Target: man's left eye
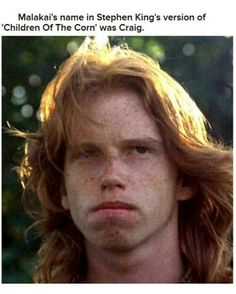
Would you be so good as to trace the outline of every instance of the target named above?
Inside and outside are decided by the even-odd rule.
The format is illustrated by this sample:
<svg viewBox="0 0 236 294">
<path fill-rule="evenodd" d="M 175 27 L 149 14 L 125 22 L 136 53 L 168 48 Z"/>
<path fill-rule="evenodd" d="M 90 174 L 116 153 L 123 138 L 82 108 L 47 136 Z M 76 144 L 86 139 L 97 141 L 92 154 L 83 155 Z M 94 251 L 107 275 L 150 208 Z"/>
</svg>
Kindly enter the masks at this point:
<svg viewBox="0 0 236 294">
<path fill-rule="evenodd" d="M 135 148 L 134 146 L 134 151 L 139 154 L 143 154 L 148 153 L 150 152 L 150 148 L 142 146 L 136 146 Z"/>
</svg>

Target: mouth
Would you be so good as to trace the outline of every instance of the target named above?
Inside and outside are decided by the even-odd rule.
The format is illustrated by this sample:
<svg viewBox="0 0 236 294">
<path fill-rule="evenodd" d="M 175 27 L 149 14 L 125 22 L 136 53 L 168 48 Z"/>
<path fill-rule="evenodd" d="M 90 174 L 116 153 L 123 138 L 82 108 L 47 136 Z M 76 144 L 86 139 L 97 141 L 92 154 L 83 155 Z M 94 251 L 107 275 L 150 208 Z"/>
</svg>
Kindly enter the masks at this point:
<svg viewBox="0 0 236 294">
<path fill-rule="evenodd" d="M 131 204 L 127 203 L 118 201 L 108 201 L 100 204 L 93 209 L 93 211 L 108 210 L 133 210 L 136 208 Z"/>
<path fill-rule="evenodd" d="M 106 201 L 101 203 L 94 207 L 91 211 L 91 219 L 98 227 L 102 225 L 101 229 L 102 228 L 106 228 L 104 226 L 108 224 L 109 226 L 114 225 L 121 227 L 123 226 L 127 227 L 128 225 L 132 225 L 137 222 L 139 215 L 139 211 L 137 207 L 129 203 L 124 202 L 120 201 Z"/>
</svg>

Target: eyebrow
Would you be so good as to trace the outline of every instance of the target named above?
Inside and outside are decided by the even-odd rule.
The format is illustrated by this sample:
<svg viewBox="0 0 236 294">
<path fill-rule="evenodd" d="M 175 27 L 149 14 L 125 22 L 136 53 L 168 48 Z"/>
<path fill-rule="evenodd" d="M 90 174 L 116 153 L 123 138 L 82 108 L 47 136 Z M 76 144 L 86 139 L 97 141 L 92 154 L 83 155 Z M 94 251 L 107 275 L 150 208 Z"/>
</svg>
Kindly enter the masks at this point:
<svg viewBox="0 0 236 294">
<path fill-rule="evenodd" d="M 148 145 L 158 145 L 163 144 L 163 140 L 149 136 L 144 136 L 146 137 L 141 137 L 125 139 L 121 139 L 118 143 L 119 146 L 124 147 L 130 145 L 143 145 L 141 144 Z M 88 148 L 97 148 L 101 147 L 102 143 L 101 145 L 100 142 L 88 141 L 83 141 L 85 142 L 78 143 L 77 148 L 81 149 Z"/>
<path fill-rule="evenodd" d="M 121 144 L 127 145 L 132 144 L 130 145 L 143 144 L 162 144 L 164 140 L 155 138 L 148 136 L 145 137 L 143 137 L 133 138 L 121 140 Z"/>
</svg>

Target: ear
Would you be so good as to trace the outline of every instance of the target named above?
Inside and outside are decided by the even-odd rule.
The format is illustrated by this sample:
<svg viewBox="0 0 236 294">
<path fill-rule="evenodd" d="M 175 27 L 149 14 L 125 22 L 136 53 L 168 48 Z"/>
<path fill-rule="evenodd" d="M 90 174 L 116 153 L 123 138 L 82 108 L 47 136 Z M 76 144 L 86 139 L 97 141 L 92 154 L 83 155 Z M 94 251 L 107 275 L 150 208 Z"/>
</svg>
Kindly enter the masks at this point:
<svg viewBox="0 0 236 294">
<path fill-rule="evenodd" d="M 192 185 L 186 181 L 185 182 L 183 178 L 179 178 L 177 182 L 176 191 L 176 200 L 181 201 L 187 200 L 194 196 L 194 195 L 196 192 L 196 188 Z"/>
<path fill-rule="evenodd" d="M 62 195 L 61 202 L 62 207 L 66 210 L 70 210 L 70 207 L 68 199 L 66 195 Z"/>
<path fill-rule="evenodd" d="M 66 194 L 66 190 L 64 184 L 62 184 L 60 190 L 61 199 L 61 203 L 62 207 L 66 210 L 70 210 L 70 207 L 68 198 Z"/>
</svg>

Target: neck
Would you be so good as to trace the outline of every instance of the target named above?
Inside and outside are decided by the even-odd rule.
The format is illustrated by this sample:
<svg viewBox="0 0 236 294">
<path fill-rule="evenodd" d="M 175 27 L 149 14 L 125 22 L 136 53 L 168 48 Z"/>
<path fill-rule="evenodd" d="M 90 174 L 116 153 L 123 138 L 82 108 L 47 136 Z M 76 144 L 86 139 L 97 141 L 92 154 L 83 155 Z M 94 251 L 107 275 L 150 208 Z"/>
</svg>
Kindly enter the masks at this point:
<svg viewBox="0 0 236 294">
<path fill-rule="evenodd" d="M 86 282 L 97 283 L 175 283 L 180 282 L 183 276 L 183 268 L 179 246 L 178 233 L 177 228 L 168 230 L 165 229 L 164 237 L 162 233 L 157 236 L 153 236 L 138 246 L 129 250 L 120 252 L 115 252 L 101 249 L 88 243 L 86 245 L 86 249 L 88 265 L 88 273 Z"/>
</svg>

